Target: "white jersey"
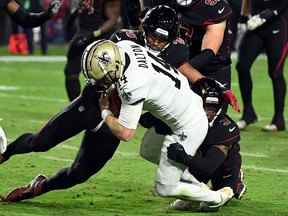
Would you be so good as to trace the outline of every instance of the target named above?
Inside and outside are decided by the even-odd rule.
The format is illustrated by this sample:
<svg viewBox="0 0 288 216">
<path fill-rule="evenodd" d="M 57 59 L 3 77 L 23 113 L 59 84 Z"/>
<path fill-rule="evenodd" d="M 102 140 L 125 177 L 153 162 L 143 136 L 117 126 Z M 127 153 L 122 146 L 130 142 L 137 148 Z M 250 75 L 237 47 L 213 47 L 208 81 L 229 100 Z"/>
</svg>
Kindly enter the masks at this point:
<svg viewBox="0 0 288 216">
<path fill-rule="evenodd" d="M 122 77 L 118 83 L 117 86 L 122 102 L 119 120 L 122 125 L 131 129 L 136 129 L 142 110 L 142 109 L 147 110 L 167 124 L 174 132 L 187 127 L 195 122 L 199 121 L 205 114 L 201 98 L 191 90 L 187 78 L 175 69 L 161 59 L 155 56 L 143 47 L 131 41 L 121 41 L 116 44 L 122 48 L 126 55 L 126 66 Z"/>
</svg>

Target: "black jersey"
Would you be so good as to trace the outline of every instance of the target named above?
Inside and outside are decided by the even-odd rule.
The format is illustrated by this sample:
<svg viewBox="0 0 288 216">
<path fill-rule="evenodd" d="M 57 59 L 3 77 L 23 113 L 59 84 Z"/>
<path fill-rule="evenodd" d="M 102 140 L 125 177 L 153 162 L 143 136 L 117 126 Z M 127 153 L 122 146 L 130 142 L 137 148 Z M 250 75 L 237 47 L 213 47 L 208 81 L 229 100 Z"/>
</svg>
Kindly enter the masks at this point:
<svg viewBox="0 0 288 216">
<path fill-rule="evenodd" d="M 252 0 L 250 6 L 250 13 L 253 15 L 257 14 L 266 9 L 274 10 L 278 10 L 277 11 L 279 14 L 285 12 L 287 15 L 288 13 L 288 1 L 286 0 Z"/>
<path fill-rule="evenodd" d="M 171 43 L 162 51 L 158 54 L 158 57 L 162 58 L 164 60 L 168 63 L 176 68 L 180 67 L 183 63 L 188 62 L 189 58 L 189 49 L 185 44 L 184 40 L 180 39 L 182 38 L 178 38 Z M 131 40 L 138 44 L 139 44 L 145 47 L 146 43 L 142 32 L 138 30 L 132 30 L 122 29 L 122 30 L 115 32 L 110 39 L 115 42 L 118 42 L 124 40 Z"/>
<path fill-rule="evenodd" d="M 235 144 L 239 142 L 240 140 L 240 131 L 237 125 L 230 117 L 225 114 L 220 114 L 216 119 L 213 124 L 213 126 L 209 127 L 207 134 L 205 139 L 200 147 L 201 152 L 206 152 L 211 146 L 219 144 L 220 145 L 224 145 L 230 148 Z"/>
<path fill-rule="evenodd" d="M 88 8 L 81 8 L 81 10 L 79 10 L 78 19 L 80 31 L 88 31 L 90 32 L 98 29 L 105 21 L 102 11 L 102 0 L 96 0 L 98 1 L 93 1 L 93 7 L 92 9 Z"/>
<path fill-rule="evenodd" d="M 204 36 L 206 32 L 206 27 L 209 25 L 216 24 L 227 20 L 226 28 L 223 41 L 221 46 L 216 56 L 213 61 L 209 66 L 213 66 L 212 67 L 214 71 L 216 65 L 229 65 L 231 62 L 230 58 L 231 50 L 232 32 L 230 29 L 230 23 L 229 19 L 232 11 L 228 3 L 223 0 L 199 0 L 190 7 L 178 7 L 177 11 L 181 14 L 183 21 L 183 25 L 188 29 L 189 33 L 185 33 L 186 37 L 184 38 L 187 43 L 191 45 L 190 48 L 190 59 L 197 55 L 201 52 L 202 41 Z"/>
<path fill-rule="evenodd" d="M 0 0 L 0 9 L 5 9 L 8 4 L 11 0 Z"/>
</svg>

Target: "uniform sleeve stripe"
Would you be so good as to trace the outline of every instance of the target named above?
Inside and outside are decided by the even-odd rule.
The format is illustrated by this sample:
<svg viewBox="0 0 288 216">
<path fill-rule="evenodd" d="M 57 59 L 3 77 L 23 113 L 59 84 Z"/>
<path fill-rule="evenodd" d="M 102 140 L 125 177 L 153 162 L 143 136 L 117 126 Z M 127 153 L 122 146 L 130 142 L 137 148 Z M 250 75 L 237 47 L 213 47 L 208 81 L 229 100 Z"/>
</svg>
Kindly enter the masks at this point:
<svg viewBox="0 0 288 216">
<path fill-rule="evenodd" d="M 129 105 L 136 105 L 146 100 L 144 99 L 146 98 L 141 98 L 143 99 L 140 99 L 135 102 Z"/>
</svg>

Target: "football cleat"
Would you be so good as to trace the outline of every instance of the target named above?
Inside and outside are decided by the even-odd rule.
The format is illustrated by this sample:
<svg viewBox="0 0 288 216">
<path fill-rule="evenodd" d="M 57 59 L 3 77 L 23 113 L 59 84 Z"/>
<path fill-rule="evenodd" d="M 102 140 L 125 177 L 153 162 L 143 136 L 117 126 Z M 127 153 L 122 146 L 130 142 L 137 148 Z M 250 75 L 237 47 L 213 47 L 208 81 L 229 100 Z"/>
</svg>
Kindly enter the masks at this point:
<svg viewBox="0 0 288 216">
<path fill-rule="evenodd" d="M 285 130 L 285 127 L 279 127 L 275 124 L 269 124 L 262 128 L 262 131 L 269 132 L 274 132 L 281 131 Z"/>
<path fill-rule="evenodd" d="M 242 170 L 240 170 L 239 175 L 239 179 L 234 188 L 234 197 L 237 199 L 241 199 L 247 190 L 247 187 L 245 183 L 244 182 L 244 174 Z"/>
<path fill-rule="evenodd" d="M 234 194 L 232 188 L 228 187 L 224 187 L 217 191 L 218 192 L 219 192 L 221 200 L 219 203 L 211 202 L 200 202 L 200 205 L 199 210 L 203 212 L 215 212 L 219 210 L 222 206 L 226 204 L 233 198 Z"/>
<path fill-rule="evenodd" d="M 240 120 L 236 123 L 240 130 L 243 130 L 244 129 L 249 125 L 253 123 L 257 122 L 257 117 L 255 118 L 253 118 L 249 120 L 242 119 Z"/>
<path fill-rule="evenodd" d="M 5 133 L 3 129 L 2 128 L 1 126 L 0 128 L 0 164 L 4 162 L 5 160 L 4 156 L 3 158 L 3 154 L 6 150 L 7 146 L 7 138 Z"/>
<path fill-rule="evenodd" d="M 44 193 L 45 192 L 44 187 L 43 188 L 44 183 L 47 179 L 46 177 L 42 175 L 38 175 L 33 179 L 29 185 L 22 187 L 17 188 L 10 192 L 6 197 L 2 198 L 2 201 L 7 202 L 19 202 L 26 199 L 30 199 L 40 195 Z"/>
</svg>

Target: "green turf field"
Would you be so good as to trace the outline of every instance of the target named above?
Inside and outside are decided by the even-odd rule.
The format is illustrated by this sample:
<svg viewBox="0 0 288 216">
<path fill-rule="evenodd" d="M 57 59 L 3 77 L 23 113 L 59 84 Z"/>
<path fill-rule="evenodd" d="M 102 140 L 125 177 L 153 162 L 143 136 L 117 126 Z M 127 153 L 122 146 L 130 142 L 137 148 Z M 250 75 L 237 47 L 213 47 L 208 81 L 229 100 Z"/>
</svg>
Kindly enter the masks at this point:
<svg viewBox="0 0 288 216">
<path fill-rule="evenodd" d="M 167 209 L 168 203 L 173 199 L 167 199 L 156 197 L 152 194 L 155 167 L 147 162 L 143 161 L 138 155 L 139 143 L 144 130 L 139 128 L 136 138 L 128 143 L 122 143 L 112 161 L 98 174 L 85 183 L 69 190 L 52 192 L 35 199 L 16 204 L 0 204 L 0 216 L 40 216 L 45 215 L 86 216 L 91 215 L 104 216 L 173 215 L 221 215 L 246 216 L 251 215 L 284 216 L 288 215 L 288 132 L 274 133 L 264 133 L 259 129 L 269 122 L 272 114 L 272 95 L 271 84 L 268 78 L 265 60 L 258 60 L 254 68 L 254 100 L 260 121 L 242 133 L 241 150 L 243 154 L 243 162 L 248 188 L 248 192 L 241 201 L 233 200 L 218 213 L 208 214 L 172 211 Z M 45 62 L 32 63 L 28 62 L 0 62 L 0 123 L 6 130 L 9 139 L 12 140 L 24 132 L 35 131 L 44 124 L 46 120 L 65 106 L 67 102 L 64 86 L 63 70 L 64 62 L 49 63 Z M 72 139 L 45 153 L 35 153 L 27 155 L 15 156 L 8 162 L 0 167 L 0 194 L 4 194 L 15 187 L 28 183 L 36 174 L 41 173 L 49 176 L 59 169 L 70 164 L 76 154 L 81 135 Z M 236 75 L 234 70 L 233 75 L 233 88 L 239 97 Z M 240 114 L 231 113 L 234 119 L 238 119 Z M 286 101 L 286 119 L 288 105 Z"/>
</svg>

